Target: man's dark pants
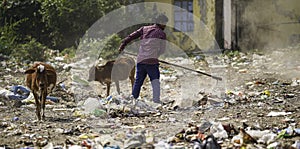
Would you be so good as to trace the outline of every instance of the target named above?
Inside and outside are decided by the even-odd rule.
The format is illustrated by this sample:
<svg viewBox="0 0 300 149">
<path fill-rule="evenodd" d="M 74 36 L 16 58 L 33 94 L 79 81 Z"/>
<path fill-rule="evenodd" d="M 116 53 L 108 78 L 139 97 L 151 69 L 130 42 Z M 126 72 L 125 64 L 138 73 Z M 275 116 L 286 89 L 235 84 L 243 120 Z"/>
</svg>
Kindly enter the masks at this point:
<svg viewBox="0 0 300 149">
<path fill-rule="evenodd" d="M 132 94 L 135 99 L 136 99 L 139 97 L 141 88 L 146 77 L 148 75 L 150 79 L 152 87 L 153 95 L 153 101 L 158 103 L 159 101 L 160 103 L 160 84 L 159 80 L 160 76 L 159 68 L 159 64 L 144 64 L 138 63 L 136 67 L 136 77 L 133 88 Z"/>
</svg>

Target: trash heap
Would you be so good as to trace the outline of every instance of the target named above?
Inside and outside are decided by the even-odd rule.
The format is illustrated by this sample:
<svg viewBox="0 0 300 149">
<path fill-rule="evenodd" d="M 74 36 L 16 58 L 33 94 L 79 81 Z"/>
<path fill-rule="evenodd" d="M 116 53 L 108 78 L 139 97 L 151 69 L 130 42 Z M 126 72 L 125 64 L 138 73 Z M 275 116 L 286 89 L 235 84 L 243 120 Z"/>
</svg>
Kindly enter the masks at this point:
<svg viewBox="0 0 300 149">
<path fill-rule="evenodd" d="M 46 121 L 41 123 L 37 122 L 34 113 L 35 108 L 33 98 L 28 89 L 23 86 L 24 76 L 24 67 L 14 62 L 1 62 L 1 75 L 0 104 L 0 131 L 0 148 L 65 148 L 75 149 L 79 148 L 90 149 L 149 148 L 193 148 L 197 149 L 222 148 L 300 148 L 300 136 L 299 132 L 300 126 L 299 104 L 298 100 L 300 93 L 300 78 L 282 78 L 268 68 L 280 67 L 271 64 L 271 58 L 260 54 L 247 55 L 242 53 L 230 57 L 218 57 L 226 62 L 224 66 L 229 69 L 228 73 L 233 75 L 226 80 L 229 85 L 221 96 L 215 96 L 210 92 L 204 91 L 193 94 L 187 93 L 188 97 L 184 98 L 177 95 L 180 85 L 178 80 L 191 75 L 195 75 L 165 67 L 162 68 L 162 89 L 164 93 L 162 99 L 167 104 L 160 106 L 153 104 L 148 100 L 151 95 L 149 88 L 143 90 L 143 98 L 136 102 L 127 99 L 126 94 L 104 97 L 98 96 L 90 91 L 86 84 L 80 84 L 68 79 L 71 77 L 69 70 L 76 64 L 68 64 L 63 57 L 56 57 L 51 62 L 59 71 L 60 81 L 55 92 L 48 97 L 46 108 Z M 74 98 L 75 93 L 81 95 Z M 104 93 L 106 88 L 100 88 Z M 237 84 L 230 84 L 230 82 L 237 82 Z M 15 103 L 13 105 L 7 104 L 11 102 Z"/>
<path fill-rule="evenodd" d="M 290 144 L 281 140 L 284 138 L 300 137 L 299 128 L 294 128 L 291 126 L 282 130 L 278 129 L 272 129 L 262 130 L 249 127 L 241 128 L 237 128 L 232 124 L 217 122 L 207 122 L 207 121 L 197 125 L 191 124 L 186 128 L 182 130 L 176 134 L 168 140 L 170 146 L 184 147 L 187 146 L 191 148 L 203 149 L 208 148 L 269 148 L 294 148 L 299 149 L 300 145 L 299 139 Z M 243 125 L 246 126 L 246 124 Z"/>
</svg>

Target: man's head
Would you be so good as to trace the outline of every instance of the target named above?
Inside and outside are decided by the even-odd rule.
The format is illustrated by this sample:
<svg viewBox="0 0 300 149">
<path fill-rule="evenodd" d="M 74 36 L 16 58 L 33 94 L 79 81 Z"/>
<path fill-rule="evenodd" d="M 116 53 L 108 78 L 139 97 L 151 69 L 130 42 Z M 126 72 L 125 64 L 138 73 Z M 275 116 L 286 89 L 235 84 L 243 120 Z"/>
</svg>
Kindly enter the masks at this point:
<svg viewBox="0 0 300 149">
<path fill-rule="evenodd" d="M 156 16 L 155 19 L 155 23 L 161 27 L 163 29 L 164 29 L 168 21 L 168 17 L 167 16 L 163 14 L 160 14 Z"/>
</svg>

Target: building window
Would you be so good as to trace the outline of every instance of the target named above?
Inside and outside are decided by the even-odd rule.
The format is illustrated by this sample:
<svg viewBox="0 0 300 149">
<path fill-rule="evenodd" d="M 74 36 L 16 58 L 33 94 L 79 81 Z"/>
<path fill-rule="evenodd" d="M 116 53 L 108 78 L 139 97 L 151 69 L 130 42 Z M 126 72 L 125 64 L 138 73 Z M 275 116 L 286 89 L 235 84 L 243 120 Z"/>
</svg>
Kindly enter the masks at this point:
<svg viewBox="0 0 300 149">
<path fill-rule="evenodd" d="M 174 0 L 174 4 L 178 7 L 174 7 L 174 21 L 175 31 L 190 32 L 194 30 L 193 10 L 193 0 Z M 183 9 L 180 9 L 181 8 Z"/>
</svg>

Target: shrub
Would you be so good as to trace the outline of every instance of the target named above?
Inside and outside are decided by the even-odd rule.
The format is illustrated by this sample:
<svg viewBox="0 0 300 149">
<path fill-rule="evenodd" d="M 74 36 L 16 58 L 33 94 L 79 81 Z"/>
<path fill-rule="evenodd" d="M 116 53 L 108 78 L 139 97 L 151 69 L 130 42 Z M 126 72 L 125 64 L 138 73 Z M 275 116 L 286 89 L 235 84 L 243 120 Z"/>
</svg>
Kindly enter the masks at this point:
<svg viewBox="0 0 300 149">
<path fill-rule="evenodd" d="M 17 22 L 10 25 L 0 26 L 0 52 L 1 54 L 9 56 L 12 52 L 12 49 L 14 49 L 16 45 L 16 39 L 18 38 L 15 30 L 19 23 L 20 22 Z"/>
<path fill-rule="evenodd" d="M 14 49 L 11 55 L 12 56 L 22 61 L 24 60 L 35 61 L 44 61 L 46 60 L 46 56 L 45 58 L 44 53 L 47 48 L 47 47 L 36 41 L 37 40 L 33 38 L 32 37 L 28 43 L 20 44 Z"/>
<path fill-rule="evenodd" d="M 118 49 L 121 43 L 121 39 L 122 40 L 117 34 L 113 34 L 104 41 L 104 45 L 102 49 L 100 49 L 100 57 L 102 57 L 104 59 L 115 59 L 118 55 L 119 54 Z"/>
<path fill-rule="evenodd" d="M 73 58 L 75 58 L 76 49 L 73 47 L 69 47 L 71 48 L 66 48 L 61 52 L 60 53 L 63 57 L 64 55 L 65 61 L 69 63 Z"/>
</svg>

